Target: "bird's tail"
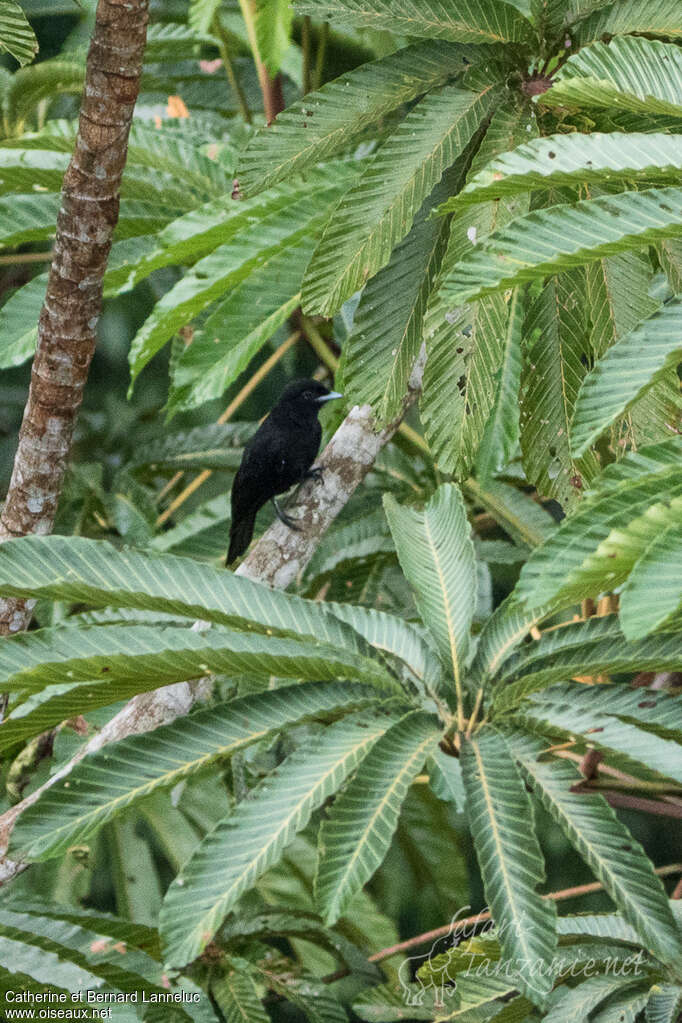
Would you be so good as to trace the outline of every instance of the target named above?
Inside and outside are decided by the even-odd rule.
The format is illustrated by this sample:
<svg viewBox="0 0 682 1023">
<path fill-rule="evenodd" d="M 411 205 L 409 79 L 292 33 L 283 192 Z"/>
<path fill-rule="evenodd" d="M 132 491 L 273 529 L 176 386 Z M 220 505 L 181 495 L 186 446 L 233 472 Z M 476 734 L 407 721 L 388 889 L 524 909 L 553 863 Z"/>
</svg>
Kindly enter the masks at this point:
<svg viewBox="0 0 682 1023">
<path fill-rule="evenodd" d="M 230 530 L 230 538 L 229 551 L 226 560 L 226 565 L 230 565 L 237 558 L 246 551 L 252 538 L 255 524 L 256 512 L 253 512 L 241 517 L 237 520 L 232 522 Z"/>
</svg>

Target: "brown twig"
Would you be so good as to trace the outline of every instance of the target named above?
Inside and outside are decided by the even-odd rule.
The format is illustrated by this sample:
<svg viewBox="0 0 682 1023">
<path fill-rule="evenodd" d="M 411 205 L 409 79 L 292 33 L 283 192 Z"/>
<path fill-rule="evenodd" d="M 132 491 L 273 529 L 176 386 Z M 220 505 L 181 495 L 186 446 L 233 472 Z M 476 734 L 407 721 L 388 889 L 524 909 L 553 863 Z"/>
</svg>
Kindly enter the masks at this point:
<svg viewBox="0 0 682 1023">
<path fill-rule="evenodd" d="M 368 957 L 368 962 L 379 963 L 397 954 L 405 952 L 443 937 L 456 934 L 468 927 L 491 920 L 491 913 L 487 910 L 417 935 L 382 949 Z M 542 899 L 557 902 L 602 891 L 604 886 L 601 882 L 592 882 L 543 895 Z M 664 877 L 682 874 L 682 862 L 657 868 L 653 871 L 660 877 Z M 323 978 L 323 983 L 331 983 L 348 975 L 350 970 L 343 968 Z"/>
</svg>

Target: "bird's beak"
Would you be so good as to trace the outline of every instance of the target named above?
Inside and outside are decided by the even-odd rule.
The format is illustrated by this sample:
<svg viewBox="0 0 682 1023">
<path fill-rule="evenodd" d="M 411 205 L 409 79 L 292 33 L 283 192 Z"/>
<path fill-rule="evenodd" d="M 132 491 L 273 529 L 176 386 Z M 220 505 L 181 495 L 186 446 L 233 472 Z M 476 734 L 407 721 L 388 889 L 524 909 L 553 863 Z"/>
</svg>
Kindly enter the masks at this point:
<svg viewBox="0 0 682 1023">
<path fill-rule="evenodd" d="M 316 399 L 317 403 L 323 403 L 334 399 L 343 397 L 342 393 L 333 391 L 325 395 L 321 396 Z"/>
</svg>

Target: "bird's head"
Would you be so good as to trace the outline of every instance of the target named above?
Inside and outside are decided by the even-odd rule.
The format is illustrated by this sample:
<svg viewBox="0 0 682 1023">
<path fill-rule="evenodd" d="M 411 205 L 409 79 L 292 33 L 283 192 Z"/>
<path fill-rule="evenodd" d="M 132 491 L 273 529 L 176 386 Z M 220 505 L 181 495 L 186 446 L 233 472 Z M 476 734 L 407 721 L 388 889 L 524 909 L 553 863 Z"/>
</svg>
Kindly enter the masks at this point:
<svg viewBox="0 0 682 1023">
<path fill-rule="evenodd" d="M 281 406 L 285 405 L 300 410 L 308 410 L 316 413 L 325 402 L 343 396 L 338 392 L 332 391 L 321 383 L 313 379 L 302 379 L 290 383 L 283 392 L 278 404 Z"/>
</svg>

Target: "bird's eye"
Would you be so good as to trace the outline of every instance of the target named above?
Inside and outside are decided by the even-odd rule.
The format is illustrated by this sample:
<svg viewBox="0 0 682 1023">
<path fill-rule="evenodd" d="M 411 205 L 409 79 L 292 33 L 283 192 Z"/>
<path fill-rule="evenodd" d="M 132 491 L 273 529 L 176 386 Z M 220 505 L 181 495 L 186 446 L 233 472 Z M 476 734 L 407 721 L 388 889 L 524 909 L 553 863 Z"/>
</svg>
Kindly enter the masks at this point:
<svg viewBox="0 0 682 1023">
<path fill-rule="evenodd" d="M 309 401 L 314 400 L 314 395 L 312 391 L 308 390 L 307 390 L 305 391 L 304 391 L 302 396 L 304 400 Z"/>
</svg>

